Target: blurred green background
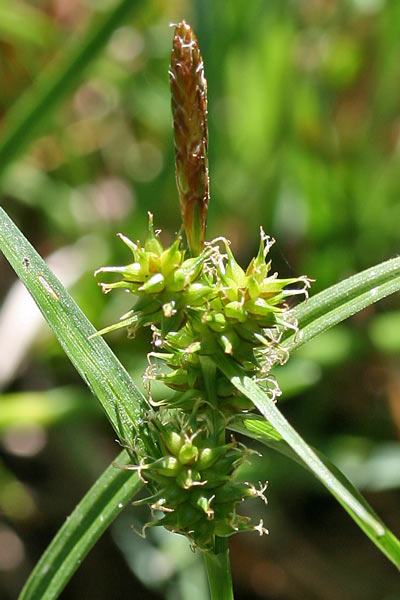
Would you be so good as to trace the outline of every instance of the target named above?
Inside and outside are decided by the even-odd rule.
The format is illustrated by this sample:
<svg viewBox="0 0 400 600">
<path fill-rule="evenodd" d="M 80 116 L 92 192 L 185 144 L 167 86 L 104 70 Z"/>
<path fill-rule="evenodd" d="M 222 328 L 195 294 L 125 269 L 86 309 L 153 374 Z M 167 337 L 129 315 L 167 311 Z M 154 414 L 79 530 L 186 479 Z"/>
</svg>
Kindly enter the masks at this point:
<svg viewBox="0 0 400 600">
<path fill-rule="evenodd" d="M 272 250 L 273 265 L 283 277 L 305 273 L 315 279 L 312 293 L 398 253 L 400 227 L 400 2 L 379 0 L 261 0 L 223 2 L 208 0 L 132 1 L 132 15 L 116 29 L 102 51 L 52 113 L 45 115 L 29 146 L 3 170 L 0 185 L 2 205 L 48 262 L 98 329 L 116 321 L 133 303 L 125 293 L 103 297 L 91 273 L 100 265 L 124 263 L 130 259 L 115 233 L 121 231 L 133 239 L 145 237 L 147 211 L 151 210 L 166 242 L 181 226 L 175 183 L 168 73 L 172 31 L 168 25 L 186 18 L 194 27 L 202 49 L 209 89 L 209 148 L 211 183 L 208 238 L 226 235 L 243 266 L 258 248 L 260 224 L 277 241 Z M 87 489 L 119 451 L 110 426 L 36 310 L 29 303 L 5 260 L 0 256 L 0 386 L 0 598 L 14 599 L 44 548 Z M 301 349 L 276 374 L 284 393 L 279 406 L 307 441 L 326 453 L 355 483 L 392 530 L 400 534 L 400 304 L 398 294 L 365 311 Z M 262 515 L 270 537 L 241 534 L 231 540 L 233 575 L 238 599 L 299 600 L 400 600 L 398 573 L 309 474 L 266 449 L 262 456 L 242 471 L 243 479 L 269 479 L 269 507 L 254 502 L 245 507 L 256 522 Z M 93 550 L 60 597 L 65 600 L 80 598 L 202 600 L 208 596 L 199 555 L 191 553 L 185 540 L 157 530 L 144 541 L 133 533 L 149 518 L 146 509 L 126 509 Z M 36 84 L 48 64 L 72 42 L 85 38 L 87 27 L 116 5 L 112 0 L 0 0 L 0 143 L 10 109 L 24 91 Z M 139 383 L 149 341 L 148 331 L 129 341 L 122 331 L 106 337 L 119 358 Z"/>
</svg>

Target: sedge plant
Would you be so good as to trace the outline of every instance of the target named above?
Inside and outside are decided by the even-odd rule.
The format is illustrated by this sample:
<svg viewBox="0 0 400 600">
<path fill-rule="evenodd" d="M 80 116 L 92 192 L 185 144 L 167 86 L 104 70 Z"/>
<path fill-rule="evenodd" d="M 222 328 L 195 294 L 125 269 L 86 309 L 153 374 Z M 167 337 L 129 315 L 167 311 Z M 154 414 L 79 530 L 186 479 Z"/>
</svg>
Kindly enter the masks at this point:
<svg viewBox="0 0 400 600">
<path fill-rule="evenodd" d="M 137 243 L 120 234 L 130 256 L 126 265 L 101 267 L 97 272 L 107 279 L 99 284 L 105 293 L 121 288 L 134 296 L 133 308 L 117 323 L 97 333 L 73 300 L 4 211 L 0 212 L 0 248 L 27 287 L 75 366 L 101 403 L 124 449 L 92 487 L 47 549 L 22 590 L 20 600 L 50 599 L 58 596 L 88 551 L 124 506 L 131 502 L 148 505 L 152 515 L 143 529 L 162 526 L 188 539 L 188 546 L 202 554 L 209 579 L 211 599 L 233 599 L 229 562 L 228 538 L 243 531 L 268 532 L 263 522 L 253 523 L 236 509 L 245 498 L 265 499 L 265 482 L 258 487 L 237 479 L 237 469 L 253 452 L 235 438 L 236 431 L 290 457 L 313 473 L 332 494 L 383 554 L 399 569 L 400 565 L 400 543 L 341 472 L 317 451 L 310 447 L 287 421 L 276 404 L 281 391 L 271 373 L 273 367 L 286 362 L 293 351 L 322 332 L 369 305 L 400 289 L 400 259 L 395 258 L 354 276 L 307 300 L 311 280 L 305 276 L 280 280 L 267 257 L 273 241 L 261 228 L 259 251 L 244 270 L 236 261 L 229 241 L 223 237 L 206 241 L 206 221 L 209 198 L 209 181 L 207 155 L 207 98 L 204 68 L 197 40 L 190 26 L 184 20 L 175 27 L 170 74 L 175 143 L 176 175 L 183 226 L 173 243 L 165 247 L 149 213 L 146 241 Z M 114 329 L 127 328 L 133 343 L 138 328 L 149 327 L 153 337 L 144 378 L 146 394 L 142 394 L 101 336 Z M 152 383 L 157 380 L 174 392 L 155 402 L 152 397 Z M 302 296 L 306 299 L 293 308 L 287 303 L 292 296 Z M 145 485 L 145 497 L 135 501 L 134 496 Z"/>
<path fill-rule="evenodd" d="M 164 248 L 153 229 L 153 216 L 149 214 L 148 232 L 145 244 L 120 236 L 132 253 L 132 262 L 126 266 L 100 268 L 96 274 L 117 274 L 122 278 L 118 281 L 100 284 L 105 293 L 117 288 L 128 290 L 137 298 L 134 307 L 117 324 L 100 333 L 126 326 L 131 336 L 142 326 L 151 327 L 153 351 L 148 354 L 148 367 L 144 376 L 149 402 L 147 421 L 154 440 L 152 453 L 143 457 L 132 467 L 146 484 L 150 481 L 152 494 L 140 502 L 149 504 L 152 511 L 162 512 L 163 517 L 148 523 L 146 527 L 162 525 L 174 532 L 186 535 L 193 547 L 206 552 L 214 551 L 217 537 L 225 538 L 239 531 L 258 530 L 261 534 L 266 531 L 262 522 L 255 526 L 237 513 L 236 506 L 247 497 L 264 497 L 265 484 L 258 490 L 249 484 L 236 482 L 235 473 L 250 451 L 226 433 L 227 425 L 236 415 L 249 412 L 254 406 L 216 365 L 221 351 L 249 377 L 258 383 L 273 402 L 280 391 L 270 373 L 272 365 L 286 361 L 288 354 L 279 344 L 285 331 L 297 328 L 285 301 L 290 296 L 307 293 L 308 278 L 279 279 L 267 258 L 272 241 L 261 229 L 259 251 L 244 271 L 236 261 L 227 240 L 222 238 L 205 243 L 206 218 L 209 200 L 207 149 L 207 107 L 204 68 L 197 40 L 190 26 L 184 21 L 175 28 L 170 73 L 172 107 L 175 137 L 176 177 L 183 223 L 188 247 L 185 252 L 180 233 L 169 247 Z M 161 381 L 175 392 L 173 396 L 157 402 L 151 400 L 151 380 Z"/>
</svg>

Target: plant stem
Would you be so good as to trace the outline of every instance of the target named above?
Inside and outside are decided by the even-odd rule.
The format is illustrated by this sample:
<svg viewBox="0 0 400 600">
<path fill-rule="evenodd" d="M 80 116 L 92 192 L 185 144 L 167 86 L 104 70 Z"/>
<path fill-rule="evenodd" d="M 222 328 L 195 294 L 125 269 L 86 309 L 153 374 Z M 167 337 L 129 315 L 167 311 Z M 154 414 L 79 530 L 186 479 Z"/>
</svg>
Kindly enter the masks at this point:
<svg viewBox="0 0 400 600">
<path fill-rule="evenodd" d="M 97 56 L 104 47 L 114 30 L 125 21 L 129 13 L 140 4 L 134 0 L 120 0 L 112 10 L 106 14 L 100 22 L 93 26 L 83 39 L 77 43 L 73 41 L 43 73 L 39 78 L 22 96 L 8 113 L 2 128 L 2 140 L 0 144 L 0 176 L 6 167 L 30 141 L 41 124 L 64 96 L 73 89 L 85 69 Z"/>
<path fill-rule="evenodd" d="M 213 362 L 209 356 L 200 356 L 200 362 L 207 398 L 212 410 L 208 411 L 210 424 L 214 433 L 221 428 L 221 416 L 218 412 L 218 404 L 216 392 L 216 365 L 214 361 Z"/>
<path fill-rule="evenodd" d="M 214 552 L 204 552 L 204 560 L 208 578 L 211 596 L 211 600 L 228 600 L 233 598 L 232 581 L 230 568 L 228 539 L 216 536 L 214 544 Z M 211 408 L 209 412 L 210 420 L 214 433 L 222 427 L 222 437 L 225 438 L 225 432 L 220 414 L 217 409 L 216 384 L 216 364 L 207 356 L 202 356 L 200 360 L 204 381 L 207 397 Z"/>
<path fill-rule="evenodd" d="M 203 554 L 210 590 L 211 600 L 231 600 L 234 598 L 233 593 L 231 573 L 230 566 L 228 542 L 227 538 L 216 537 L 215 542 L 215 548 L 214 552 L 206 552 Z"/>
</svg>

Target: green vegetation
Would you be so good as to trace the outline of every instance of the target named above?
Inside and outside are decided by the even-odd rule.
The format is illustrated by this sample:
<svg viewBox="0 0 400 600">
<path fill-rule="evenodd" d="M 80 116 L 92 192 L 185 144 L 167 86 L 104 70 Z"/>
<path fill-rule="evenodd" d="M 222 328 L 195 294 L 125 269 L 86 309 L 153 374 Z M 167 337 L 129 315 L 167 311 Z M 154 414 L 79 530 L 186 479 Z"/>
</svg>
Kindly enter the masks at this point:
<svg viewBox="0 0 400 600">
<path fill-rule="evenodd" d="M 16 598 L 39 556 L 68 514 L 72 513 L 37 564 L 21 594 L 21 600 L 58 597 L 99 597 L 128 596 L 202 599 L 208 596 L 200 556 L 204 557 L 212 598 L 232 598 L 227 535 L 261 519 L 272 535 L 262 538 L 242 533 L 229 539 L 236 598 L 242 588 L 264 598 L 340 597 L 368 600 L 378 588 L 387 599 L 397 592 L 400 561 L 398 495 L 398 342 L 400 261 L 397 257 L 398 167 L 398 56 L 400 12 L 394 2 L 283 2 L 220 5 L 204 2 L 167 4 L 118 1 L 109 5 L 19 2 L 12 8 L 0 1 L 1 78 L 4 90 L 0 131 L 0 185 L 4 210 L 0 216 L 0 249 L 35 300 L 59 342 L 43 330 L 30 306 L 20 296 L 7 263 L 2 263 L 4 304 L 0 314 L 3 395 L 0 400 L 0 505 L 7 520 L 1 526 L 0 570 L 7 574 L 1 597 Z M 186 19 L 194 25 L 202 49 L 208 83 L 211 191 L 206 241 L 222 236 L 232 242 L 203 246 L 205 213 L 198 198 L 208 198 L 207 163 L 191 181 L 182 156 L 177 155 L 179 192 L 191 255 L 184 253 L 174 176 L 168 72 L 172 33 L 167 24 Z M 100 271 L 120 274 L 122 281 L 102 284 L 103 291 L 122 286 L 140 299 L 133 309 L 128 294 L 101 295 L 90 273 L 101 264 L 125 264 L 131 260 L 114 235 L 118 230 L 133 253 L 133 264 Z M 166 526 L 187 535 L 200 550 L 192 555 L 186 539 L 152 526 L 145 540 L 133 534 L 150 520 L 146 503 L 150 494 L 153 508 L 164 510 Z M 152 340 L 140 326 L 152 324 L 156 348 L 145 382 L 152 378 L 150 409 L 141 381 Z M 84 383 L 98 399 L 124 448 L 117 460 L 113 436 Z M 309 282 L 300 273 L 315 279 L 309 300 L 298 304 L 288 296 Z M 99 543 L 114 545 L 104 560 L 97 546 L 78 570 L 82 560 L 107 528 L 113 536 Z M 154 235 L 151 222 L 143 249 L 129 240 L 144 239 L 148 210 L 163 231 Z M 264 263 L 270 242 L 263 234 L 258 255 L 255 232 L 259 227 L 278 240 Z M 256 502 L 235 510 L 242 496 L 268 496 L 269 506 Z M 320 480 L 360 527 L 355 527 L 307 470 Z M 121 313 L 135 340 L 112 330 Z M 211 467 L 223 479 L 201 490 Z M 284 393 L 275 404 L 270 371 Z M 132 502 L 145 480 L 150 481 L 147 493 Z M 90 323 L 110 332 L 104 342 Z M 182 197 L 196 208 L 185 216 Z M 268 492 L 258 490 L 258 481 L 270 480 Z M 198 196 L 187 196 L 187 182 L 197 190 Z M 291 311 L 281 311 L 285 296 Z M 47 258 L 44 262 L 26 238 Z M 255 405 L 260 414 L 243 412 Z M 199 527 L 192 533 L 193 513 Z M 277 270 L 282 281 L 269 277 Z"/>
</svg>

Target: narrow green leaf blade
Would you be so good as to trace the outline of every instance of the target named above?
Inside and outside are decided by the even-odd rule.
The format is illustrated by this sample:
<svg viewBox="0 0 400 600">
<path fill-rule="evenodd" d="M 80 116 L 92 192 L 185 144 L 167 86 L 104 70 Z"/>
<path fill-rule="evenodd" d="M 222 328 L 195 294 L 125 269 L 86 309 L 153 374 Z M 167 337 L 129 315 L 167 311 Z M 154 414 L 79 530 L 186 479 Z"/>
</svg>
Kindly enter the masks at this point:
<svg viewBox="0 0 400 600">
<path fill-rule="evenodd" d="M 54 332 L 66 353 L 88 386 L 100 401 L 121 441 L 129 446 L 137 433 L 141 443 L 145 445 L 149 436 L 146 421 L 148 409 L 145 399 L 121 364 L 103 339 L 99 337 L 89 339 L 96 331 L 93 326 L 46 264 L 2 209 L 0 207 L 0 248 L 34 299 L 46 320 Z"/>
<path fill-rule="evenodd" d="M 355 487 L 339 469 L 332 463 L 320 452 L 314 449 L 314 451 L 325 466 L 347 490 L 384 529 L 384 534 L 378 537 L 375 532 L 364 520 L 359 518 L 357 515 L 341 497 L 335 496 L 336 498 L 353 519 L 378 548 L 384 554 L 400 569 L 400 542 L 396 536 L 391 532 L 377 515 Z M 292 449 L 283 439 L 281 435 L 266 421 L 261 416 L 255 415 L 250 415 L 243 418 L 237 418 L 229 424 L 229 429 L 250 437 L 277 451 L 298 463 L 310 471 L 309 467 Z"/>
<path fill-rule="evenodd" d="M 98 479 L 81 501 L 59 531 L 44 553 L 32 572 L 17 600 L 54 600 L 61 592 L 86 555 L 114 519 L 131 500 L 143 485 L 136 472 L 125 470 L 124 466 L 130 464 L 131 460 L 127 452 L 123 451 Z"/>
<path fill-rule="evenodd" d="M 259 440 L 267 445 L 297 461 L 313 473 L 337 499 L 363 530 L 377 546 L 396 566 L 400 569 L 400 542 L 389 529 L 381 522 L 356 489 L 334 465 L 307 445 L 286 420 L 265 392 L 250 378 L 244 376 L 225 355 L 218 358 L 218 366 L 241 392 L 253 401 L 267 421 L 262 423 L 257 419 L 247 419 L 245 425 L 239 426 L 237 420 L 231 427 Z M 320 293 L 293 309 L 293 313 L 298 321 L 299 331 L 286 337 L 282 343 L 289 351 L 293 351 L 316 336 L 381 299 L 400 290 L 400 258 L 394 258 L 364 271 L 337 284 Z"/>
<path fill-rule="evenodd" d="M 400 290 L 400 258 L 394 258 L 374 266 L 337 284 L 310 298 L 293 309 L 293 314 L 298 322 L 299 332 L 286 337 L 283 344 L 288 349 L 292 351 L 326 330 L 376 302 Z"/>
<path fill-rule="evenodd" d="M 352 510 L 358 518 L 365 522 L 372 530 L 377 537 L 383 536 L 385 532 L 384 528 L 346 488 L 323 463 L 316 454 L 289 423 L 266 393 L 249 377 L 243 374 L 236 365 L 221 352 L 217 359 L 218 367 L 230 380 L 239 391 L 251 400 L 265 418 L 276 430 L 299 457 L 330 492 Z"/>
</svg>

